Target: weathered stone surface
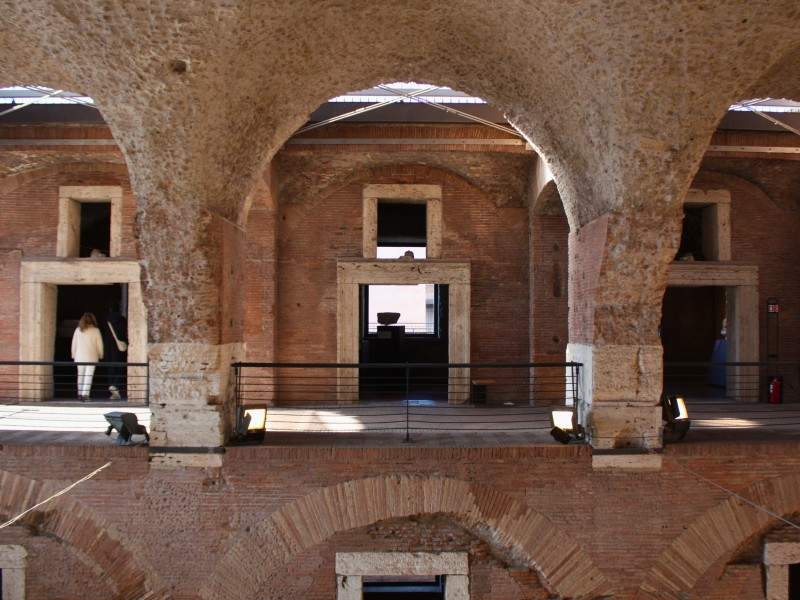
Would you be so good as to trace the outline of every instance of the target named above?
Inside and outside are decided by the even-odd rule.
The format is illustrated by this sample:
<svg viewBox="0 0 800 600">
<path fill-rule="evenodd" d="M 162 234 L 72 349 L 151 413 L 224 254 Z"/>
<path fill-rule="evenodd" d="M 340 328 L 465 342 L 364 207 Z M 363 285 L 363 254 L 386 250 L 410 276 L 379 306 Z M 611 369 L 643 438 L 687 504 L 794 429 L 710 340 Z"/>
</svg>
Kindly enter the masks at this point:
<svg viewBox="0 0 800 600">
<path fill-rule="evenodd" d="M 373 575 L 399 576 L 406 575 L 469 575 L 468 557 L 465 553 L 444 552 L 435 554 L 431 553 L 421 553 L 383 552 L 379 553 L 365 552 L 350 553 L 346 552 L 339 552 L 336 556 L 336 570 L 337 574 L 368 576 Z"/>
<path fill-rule="evenodd" d="M 224 444 L 228 436 L 232 410 L 233 386 L 231 375 L 231 363 L 244 358 L 244 348 L 242 344 L 211 345 L 201 344 L 155 344 L 150 347 L 151 406 L 153 414 L 151 425 L 151 446 L 218 446 Z"/>
<path fill-rule="evenodd" d="M 579 414 L 594 447 L 606 449 L 631 447 L 648 448 L 661 447 L 662 417 L 659 403 L 662 383 L 662 346 L 606 345 L 570 344 L 567 348 L 567 360 L 581 363 L 579 387 Z"/>
</svg>

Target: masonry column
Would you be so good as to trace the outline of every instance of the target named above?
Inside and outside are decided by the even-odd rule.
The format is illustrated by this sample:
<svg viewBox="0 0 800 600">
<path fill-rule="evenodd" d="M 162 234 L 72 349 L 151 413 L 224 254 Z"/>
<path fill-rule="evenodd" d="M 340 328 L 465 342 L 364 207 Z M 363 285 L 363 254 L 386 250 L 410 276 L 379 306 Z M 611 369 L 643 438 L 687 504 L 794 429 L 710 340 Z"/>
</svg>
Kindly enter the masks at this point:
<svg viewBox="0 0 800 600">
<path fill-rule="evenodd" d="M 649 206 L 623 212 L 611 212 L 601 215 L 572 232 L 569 239 L 570 264 L 569 275 L 569 295 L 570 299 L 568 360 L 583 363 L 581 383 L 581 420 L 587 427 L 592 445 L 598 449 L 637 448 L 657 448 L 661 446 L 661 409 L 659 405 L 662 383 L 662 349 L 658 331 L 668 266 L 674 256 L 678 244 L 680 228 L 679 205 L 668 209 Z"/>
<path fill-rule="evenodd" d="M 233 408 L 231 362 L 243 359 L 243 322 L 241 277 L 243 230 L 219 210 L 201 201 L 192 188 L 179 185 L 151 187 L 146 180 L 140 188 L 139 239 L 143 265 L 144 293 L 149 325 L 150 399 L 153 414 L 150 448 L 164 448 L 167 455 L 173 447 L 206 449 L 222 446 L 228 438 Z M 174 459 L 185 464 L 191 463 L 191 455 L 174 454 Z M 206 466 L 214 461 L 207 458 L 200 461 Z"/>
</svg>

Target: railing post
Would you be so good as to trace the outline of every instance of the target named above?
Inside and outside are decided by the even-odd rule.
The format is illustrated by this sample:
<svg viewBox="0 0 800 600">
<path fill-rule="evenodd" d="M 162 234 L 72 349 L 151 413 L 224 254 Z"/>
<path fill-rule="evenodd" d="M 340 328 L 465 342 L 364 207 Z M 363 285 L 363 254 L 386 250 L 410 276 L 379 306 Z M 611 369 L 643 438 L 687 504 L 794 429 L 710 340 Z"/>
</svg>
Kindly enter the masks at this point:
<svg viewBox="0 0 800 600">
<path fill-rule="evenodd" d="M 150 365 L 149 361 L 145 363 L 146 382 L 145 393 L 145 405 L 149 407 L 150 403 Z M 128 394 L 128 399 L 130 396 L 130 392 L 131 391 L 127 390 Z"/>
<path fill-rule="evenodd" d="M 409 365 L 410 364 L 406 363 L 405 368 L 405 392 L 406 414 L 406 429 L 405 442 L 411 442 L 410 435 L 409 417 L 410 409 L 409 411 L 410 401 L 410 370 Z"/>
</svg>

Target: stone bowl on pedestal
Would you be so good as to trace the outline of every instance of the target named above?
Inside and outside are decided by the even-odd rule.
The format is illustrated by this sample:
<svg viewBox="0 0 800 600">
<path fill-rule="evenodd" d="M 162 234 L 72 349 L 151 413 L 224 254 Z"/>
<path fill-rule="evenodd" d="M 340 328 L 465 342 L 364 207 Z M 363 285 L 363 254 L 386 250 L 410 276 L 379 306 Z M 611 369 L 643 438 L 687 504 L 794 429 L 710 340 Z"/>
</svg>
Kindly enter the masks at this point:
<svg viewBox="0 0 800 600">
<path fill-rule="evenodd" d="M 396 324 L 400 317 L 401 313 L 395 312 L 379 312 L 377 315 L 378 323 L 385 326 Z"/>
</svg>

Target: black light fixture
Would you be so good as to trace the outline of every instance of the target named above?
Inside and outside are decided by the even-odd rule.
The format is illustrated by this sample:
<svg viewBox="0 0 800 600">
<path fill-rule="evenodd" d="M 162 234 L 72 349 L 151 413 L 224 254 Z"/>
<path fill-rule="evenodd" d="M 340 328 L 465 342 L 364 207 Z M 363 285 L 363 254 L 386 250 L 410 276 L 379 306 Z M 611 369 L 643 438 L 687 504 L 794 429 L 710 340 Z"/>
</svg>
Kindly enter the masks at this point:
<svg viewBox="0 0 800 600">
<path fill-rule="evenodd" d="M 576 412 L 570 409 L 560 408 L 551 410 L 551 423 L 553 427 L 550 432 L 552 437 L 557 441 L 563 444 L 567 444 L 573 441 L 583 441 L 585 438 L 585 431 L 582 425 L 577 422 L 577 416 Z"/>
<path fill-rule="evenodd" d="M 139 424 L 136 413 L 114 411 L 114 412 L 105 413 L 104 416 L 109 425 L 105 433 L 108 437 L 114 429 L 119 433 L 116 439 L 117 445 L 128 445 L 132 443 L 131 439 L 133 435 L 144 435 L 147 442 L 150 442 L 150 437 L 145 426 Z"/>
<path fill-rule="evenodd" d="M 249 405 L 247 406 L 238 406 L 237 411 L 235 433 L 235 437 L 238 441 L 256 443 L 264 440 L 266 429 L 267 409 L 266 405 Z"/>
<path fill-rule="evenodd" d="M 682 440 L 690 429 L 691 422 L 688 415 L 688 412 L 684 398 L 680 396 L 663 395 L 662 400 L 662 418 L 665 423 L 664 428 L 664 442 L 678 441 Z"/>
</svg>

